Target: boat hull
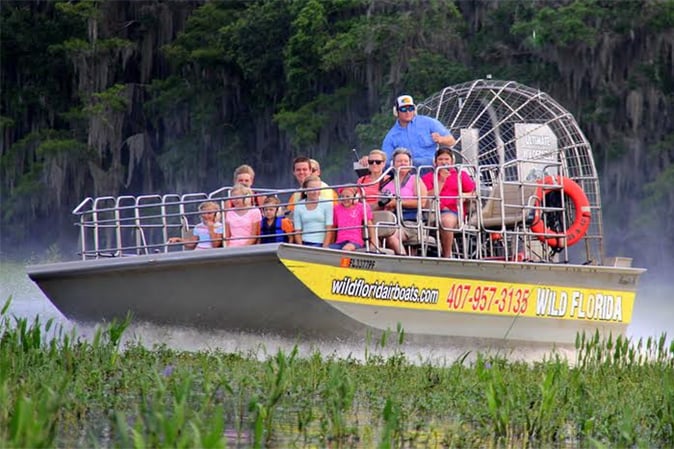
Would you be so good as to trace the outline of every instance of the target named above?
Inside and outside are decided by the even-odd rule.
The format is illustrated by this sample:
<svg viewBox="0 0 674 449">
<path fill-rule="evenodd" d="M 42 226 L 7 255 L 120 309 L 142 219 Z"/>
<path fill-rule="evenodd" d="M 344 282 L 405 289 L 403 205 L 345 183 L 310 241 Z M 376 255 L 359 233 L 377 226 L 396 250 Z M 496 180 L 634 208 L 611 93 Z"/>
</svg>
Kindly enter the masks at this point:
<svg viewBox="0 0 674 449">
<path fill-rule="evenodd" d="M 379 330 L 402 328 L 409 334 L 421 334 L 549 343 L 572 344 L 578 332 L 598 333 L 603 336 L 624 334 L 632 316 L 638 280 L 644 270 L 628 268 L 549 264 L 397 257 L 321 250 L 283 245 L 279 250 L 279 258 L 315 295 L 358 322 Z"/>
<path fill-rule="evenodd" d="M 164 325 L 183 326 L 201 329 L 221 329 L 295 336 L 339 337 L 362 331 L 364 327 L 315 297 L 302 283 L 288 272 L 276 255 L 277 245 L 261 245 L 247 248 L 227 248 L 204 251 L 188 251 L 165 254 L 69 262 L 27 267 L 29 277 L 37 284 L 54 305 L 69 319 L 85 323 L 109 322 L 114 319 L 122 319 L 130 312 L 134 320 Z"/>
<path fill-rule="evenodd" d="M 426 337 L 470 338 L 567 344 L 572 343 L 578 331 L 623 334 L 630 321 L 638 279 L 643 270 L 628 268 L 434 259 L 347 252 L 282 244 L 182 252 L 28 266 L 28 275 L 67 318 L 81 322 L 105 322 L 131 314 L 135 320 L 159 324 L 274 334 L 295 337 L 362 339 L 369 332 L 378 333 L 399 328 L 422 341 Z"/>
</svg>

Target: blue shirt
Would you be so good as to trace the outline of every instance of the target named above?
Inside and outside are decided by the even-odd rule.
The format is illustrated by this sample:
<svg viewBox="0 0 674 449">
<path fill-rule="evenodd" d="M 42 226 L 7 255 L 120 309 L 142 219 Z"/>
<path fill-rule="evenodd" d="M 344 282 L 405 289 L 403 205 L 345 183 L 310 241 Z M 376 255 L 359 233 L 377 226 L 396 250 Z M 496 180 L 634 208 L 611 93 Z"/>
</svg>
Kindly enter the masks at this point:
<svg viewBox="0 0 674 449">
<path fill-rule="evenodd" d="M 213 247 L 211 238 L 208 226 L 201 222 L 193 227 L 193 235 L 198 237 L 198 241 L 196 249 L 208 249 Z M 224 231 L 222 223 L 216 222 L 214 225 L 214 232 L 217 234 L 223 234 Z"/>
<path fill-rule="evenodd" d="M 432 140 L 431 133 L 436 132 L 443 136 L 451 135 L 448 129 L 438 120 L 429 116 L 417 115 L 405 128 L 401 127 L 398 119 L 385 137 L 382 145 L 382 149 L 387 155 L 387 160 L 392 162 L 391 155 L 397 147 L 404 147 L 411 151 L 413 158 L 412 162 L 415 166 L 424 165 L 433 165 L 434 154 L 439 146 Z"/>
<path fill-rule="evenodd" d="M 312 210 L 306 209 L 306 200 L 303 200 L 296 204 L 293 216 L 294 226 L 296 231 L 301 231 L 302 235 L 302 241 L 314 243 L 323 243 L 324 241 L 327 226 L 333 226 L 333 205 L 332 201 L 318 203 L 316 208 Z"/>
</svg>

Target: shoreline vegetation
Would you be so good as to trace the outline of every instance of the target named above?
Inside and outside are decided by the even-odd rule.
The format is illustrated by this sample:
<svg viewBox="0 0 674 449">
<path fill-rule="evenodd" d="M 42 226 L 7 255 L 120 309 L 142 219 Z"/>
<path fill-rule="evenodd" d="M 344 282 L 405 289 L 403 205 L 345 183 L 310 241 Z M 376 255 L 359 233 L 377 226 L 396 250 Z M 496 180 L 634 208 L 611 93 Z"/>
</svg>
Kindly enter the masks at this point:
<svg viewBox="0 0 674 449">
<path fill-rule="evenodd" d="M 478 353 L 469 359 L 467 353 L 444 365 L 411 363 L 401 351 L 387 357 L 367 352 L 364 361 L 326 356 L 317 352 L 301 358 L 296 347 L 288 351 L 281 350 L 261 360 L 251 355 L 211 351 L 183 352 L 156 345 L 151 350 L 137 343 L 121 343 L 132 318 L 103 325 L 88 339 L 64 331 L 51 320 L 44 322 L 8 315 L 11 297 L 0 311 L 0 419 L 0 447 L 122 447 L 351 448 L 592 447 L 672 447 L 674 443 L 674 343 L 667 343 L 666 336 L 631 341 L 622 337 L 601 341 L 595 336 L 578 335 L 574 361 L 553 352 L 542 361 L 524 362 Z M 397 334 L 382 338 L 377 345 L 401 344 L 405 335 L 399 328 Z"/>
</svg>

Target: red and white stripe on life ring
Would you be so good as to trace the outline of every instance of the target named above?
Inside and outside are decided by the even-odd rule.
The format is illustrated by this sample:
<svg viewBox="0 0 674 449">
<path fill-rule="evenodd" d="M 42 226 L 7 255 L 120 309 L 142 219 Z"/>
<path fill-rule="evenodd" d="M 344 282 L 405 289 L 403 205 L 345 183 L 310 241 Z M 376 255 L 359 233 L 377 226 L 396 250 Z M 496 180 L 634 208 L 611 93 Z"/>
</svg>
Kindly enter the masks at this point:
<svg viewBox="0 0 674 449">
<path fill-rule="evenodd" d="M 533 233 L 537 235 L 538 239 L 554 248 L 561 248 L 574 245 L 587 233 L 591 222 L 591 211 L 589 201 L 583 190 L 576 182 L 569 178 L 562 176 L 547 176 L 538 182 L 543 184 L 537 188 L 536 195 L 539 205 L 543 204 L 543 199 L 548 192 L 562 190 L 564 195 L 570 199 L 575 209 L 574 220 L 572 224 L 567 228 L 566 233 L 554 231 L 546 227 L 544 222 L 541 218 L 541 209 L 536 210 L 534 221 L 530 228 Z"/>
</svg>

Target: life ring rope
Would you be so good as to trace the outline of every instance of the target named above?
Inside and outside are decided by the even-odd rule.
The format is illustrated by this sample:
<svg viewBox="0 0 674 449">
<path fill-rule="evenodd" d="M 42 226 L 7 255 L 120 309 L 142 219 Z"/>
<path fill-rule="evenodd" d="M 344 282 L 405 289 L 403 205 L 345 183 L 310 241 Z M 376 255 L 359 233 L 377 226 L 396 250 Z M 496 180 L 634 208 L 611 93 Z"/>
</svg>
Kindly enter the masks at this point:
<svg viewBox="0 0 674 449">
<path fill-rule="evenodd" d="M 539 205 L 543 205 L 545 196 L 547 193 L 561 190 L 565 196 L 570 199 L 575 211 L 574 216 L 574 221 L 568 227 L 565 232 L 558 232 L 547 227 L 542 215 L 543 211 L 541 208 L 536 209 L 533 222 L 530 226 L 531 231 L 536 235 L 538 239 L 553 248 L 559 249 L 573 245 L 579 242 L 586 234 L 589 228 L 591 221 L 591 209 L 589 201 L 583 189 L 572 179 L 562 176 L 548 176 L 538 181 L 541 185 L 536 189 L 536 199 Z"/>
</svg>

